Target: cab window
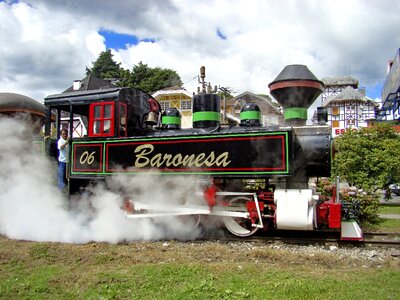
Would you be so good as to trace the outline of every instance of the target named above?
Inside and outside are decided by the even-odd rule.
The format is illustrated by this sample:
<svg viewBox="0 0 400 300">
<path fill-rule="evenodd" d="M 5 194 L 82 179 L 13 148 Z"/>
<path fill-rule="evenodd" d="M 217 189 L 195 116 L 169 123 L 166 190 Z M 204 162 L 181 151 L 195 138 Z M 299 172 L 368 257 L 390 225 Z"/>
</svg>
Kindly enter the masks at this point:
<svg viewBox="0 0 400 300">
<path fill-rule="evenodd" d="M 127 127 L 126 129 L 127 123 L 127 105 L 123 103 L 120 103 L 119 106 L 119 136 L 122 137 L 126 137 L 127 135 Z"/>
<path fill-rule="evenodd" d="M 89 136 L 93 137 L 102 136 L 114 136 L 114 102 L 100 102 L 98 103 L 92 103 L 90 106 L 90 113 Z"/>
</svg>

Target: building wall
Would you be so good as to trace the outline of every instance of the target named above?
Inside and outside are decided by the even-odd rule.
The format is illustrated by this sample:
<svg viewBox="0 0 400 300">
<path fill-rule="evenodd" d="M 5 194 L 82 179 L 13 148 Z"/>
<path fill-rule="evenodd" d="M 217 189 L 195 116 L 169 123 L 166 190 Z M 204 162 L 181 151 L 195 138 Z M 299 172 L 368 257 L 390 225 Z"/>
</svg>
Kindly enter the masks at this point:
<svg viewBox="0 0 400 300">
<path fill-rule="evenodd" d="M 377 120 L 381 121 L 396 120 L 400 120 L 400 49 L 398 49 L 396 53 L 395 58 L 388 63 L 388 72 L 384 84 L 382 91 L 382 98 L 383 104 L 381 109 L 378 115 Z"/>
<path fill-rule="evenodd" d="M 225 118 L 224 111 L 238 119 L 240 119 L 240 112 L 244 104 L 251 102 L 258 104 L 261 110 L 261 122 L 263 126 L 276 125 L 280 124 L 283 120 L 283 114 L 274 108 L 264 99 L 252 94 L 252 93 L 247 92 L 242 94 L 242 97 L 230 99 L 221 99 L 220 105 L 222 114 L 221 119 L 221 125 L 227 125 L 229 121 Z M 192 102 L 193 100 L 192 95 L 185 90 L 181 89 L 168 89 L 159 91 L 153 94 L 153 97 L 160 103 L 162 110 L 169 108 L 177 108 L 180 112 L 182 116 L 181 123 L 181 128 L 192 128 Z"/>
<path fill-rule="evenodd" d="M 159 94 L 153 95 L 161 105 L 161 109 L 164 110 L 167 108 L 177 108 L 180 112 L 182 117 L 181 120 L 181 128 L 192 128 L 192 98 L 190 94 L 181 92 L 178 90 L 175 92 L 168 91 L 164 93 L 160 90 Z"/>
<path fill-rule="evenodd" d="M 283 123 L 283 113 L 275 108 L 269 101 L 271 101 L 270 99 L 260 96 L 254 94 L 249 92 L 245 92 L 227 101 L 226 111 L 231 114 L 237 118 L 240 118 L 240 113 L 243 106 L 247 103 L 253 103 L 257 104 L 260 108 L 261 114 L 261 122 L 262 126 L 278 125 Z"/>
<path fill-rule="evenodd" d="M 358 100 L 351 100 L 347 101 L 343 101 L 331 102 L 326 106 L 328 113 L 328 123 L 332 128 L 332 133 L 333 137 L 337 136 L 343 133 L 347 130 L 356 130 L 362 127 L 367 127 L 370 120 L 375 119 L 375 106 L 372 102 L 368 101 L 369 102 Z"/>
<path fill-rule="evenodd" d="M 328 98 L 334 95 L 337 95 L 341 93 L 345 88 L 350 87 L 357 89 L 358 87 L 358 81 L 355 79 L 351 77 L 339 77 L 335 78 L 327 77 L 322 79 L 322 81 L 324 84 L 324 88 L 320 96 L 321 104 Z"/>
</svg>

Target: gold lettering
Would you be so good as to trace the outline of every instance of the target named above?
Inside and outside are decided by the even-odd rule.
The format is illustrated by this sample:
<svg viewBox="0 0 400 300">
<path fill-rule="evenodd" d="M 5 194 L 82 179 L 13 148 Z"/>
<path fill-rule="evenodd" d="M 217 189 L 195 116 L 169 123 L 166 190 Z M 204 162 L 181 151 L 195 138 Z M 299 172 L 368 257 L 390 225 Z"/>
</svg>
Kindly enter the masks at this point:
<svg viewBox="0 0 400 300">
<path fill-rule="evenodd" d="M 177 167 L 182 164 L 182 155 L 180 154 L 178 154 L 174 156 L 172 160 L 172 165 L 176 167 Z"/>
<path fill-rule="evenodd" d="M 144 157 L 154 151 L 154 146 L 150 144 L 144 144 L 137 147 L 134 152 L 137 153 L 141 151 L 143 151 L 142 152 L 136 155 L 135 166 L 135 167 L 140 168 L 146 167 L 149 163 L 149 157 Z M 139 161 L 143 158 L 143 162 Z M 147 148 L 147 152 L 146 150 Z"/>
<path fill-rule="evenodd" d="M 161 167 L 161 166 L 163 162 L 161 161 L 162 155 L 159 153 L 157 154 L 153 157 L 152 157 L 150 161 L 150 165 L 153 167 Z"/>
<path fill-rule="evenodd" d="M 182 165 L 188 167 L 190 167 L 194 165 L 195 155 L 193 154 L 189 155 L 185 155 L 185 156 L 182 161 Z"/>
<path fill-rule="evenodd" d="M 164 166 L 168 167 L 172 166 L 177 167 L 181 166 L 186 168 L 195 166 L 200 168 L 203 167 L 221 166 L 226 167 L 232 162 L 229 159 L 229 152 L 225 152 L 217 156 L 217 158 L 213 150 L 207 157 L 206 153 L 201 153 L 197 155 L 193 154 L 183 156 L 179 153 L 175 155 L 168 153 L 162 154 L 158 153 L 151 157 L 148 156 L 154 151 L 154 146 L 150 144 L 145 144 L 137 146 L 134 151 L 136 158 L 134 166 L 138 168 L 144 168 L 148 166 L 155 167 L 159 168 Z"/>
<path fill-rule="evenodd" d="M 171 166 L 172 162 L 171 164 L 170 159 L 172 158 L 172 154 L 167 154 L 169 153 L 165 154 L 164 153 L 164 157 L 163 164 L 165 161 L 165 163 L 167 167 Z"/>
<path fill-rule="evenodd" d="M 227 152 L 225 152 L 223 153 L 217 157 L 216 161 L 216 165 L 219 166 L 223 165 L 221 166 L 225 167 L 228 166 L 231 162 L 232 161 L 227 159 L 229 159 L 229 153 Z"/>
<path fill-rule="evenodd" d="M 207 167 L 211 167 L 215 162 L 215 156 L 214 151 L 212 151 L 209 156 L 208 156 L 204 162 L 204 163 Z"/>
<path fill-rule="evenodd" d="M 203 160 L 205 156 L 205 153 L 200 153 L 195 159 L 194 165 L 197 167 L 201 167 L 203 163 L 202 159 Z"/>
</svg>

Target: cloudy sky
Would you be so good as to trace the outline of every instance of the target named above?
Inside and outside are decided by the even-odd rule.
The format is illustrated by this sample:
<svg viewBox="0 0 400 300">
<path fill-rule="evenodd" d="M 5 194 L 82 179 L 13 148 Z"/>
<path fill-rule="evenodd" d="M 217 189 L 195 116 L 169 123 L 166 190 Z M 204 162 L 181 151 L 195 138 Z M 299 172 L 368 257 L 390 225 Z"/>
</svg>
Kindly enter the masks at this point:
<svg viewBox="0 0 400 300">
<path fill-rule="evenodd" d="M 170 68 L 177 71 L 188 91 L 195 92 L 200 65 L 206 67 L 206 80 L 215 85 L 231 88 L 236 94 L 247 90 L 257 93 L 269 94 L 268 85 L 287 64 L 305 64 L 319 78 L 337 76 L 351 76 L 357 79 L 372 99 L 379 98 L 386 74 L 388 60 L 393 59 L 400 45 L 400 0 L 338 0 L 334 1 L 314 0 L 211 0 L 205 1 L 183 0 L 34 0 L 0 1 L 0 92 L 12 92 L 24 94 L 40 101 L 47 95 L 61 92 L 71 85 L 73 80 L 84 78 L 86 66 L 90 68 L 101 52 L 111 47 L 115 59 L 125 68 L 130 69 L 140 61 L 152 67 Z"/>
</svg>

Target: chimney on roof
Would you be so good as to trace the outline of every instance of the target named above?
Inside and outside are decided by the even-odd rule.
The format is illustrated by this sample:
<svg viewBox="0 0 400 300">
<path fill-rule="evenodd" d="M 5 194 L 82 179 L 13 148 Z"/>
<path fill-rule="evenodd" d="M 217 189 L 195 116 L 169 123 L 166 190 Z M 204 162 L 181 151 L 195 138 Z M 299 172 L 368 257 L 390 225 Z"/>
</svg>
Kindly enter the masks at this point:
<svg viewBox="0 0 400 300">
<path fill-rule="evenodd" d="M 388 61 L 387 70 L 387 75 L 388 75 L 393 65 L 394 61 L 395 60 L 390 60 Z"/>
<path fill-rule="evenodd" d="M 80 89 L 81 87 L 81 81 L 79 80 L 74 80 L 73 83 L 73 91 L 76 91 Z"/>
</svg>

